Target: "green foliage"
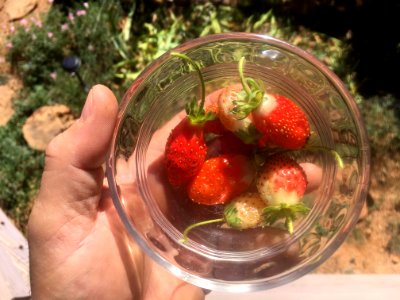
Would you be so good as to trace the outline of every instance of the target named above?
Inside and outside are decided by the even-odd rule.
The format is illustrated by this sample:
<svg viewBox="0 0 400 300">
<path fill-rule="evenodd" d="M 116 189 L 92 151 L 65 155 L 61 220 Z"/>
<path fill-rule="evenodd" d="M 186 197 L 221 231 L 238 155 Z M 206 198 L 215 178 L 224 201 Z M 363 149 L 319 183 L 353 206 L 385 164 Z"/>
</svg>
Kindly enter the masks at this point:
<svg viewBox="0 0 400 300">
<path fill-rule="evenodd" d="M 0 85 L 5 85 L 8 81 L 8 76 L 1 74 L 0 75 Z"/>
<path fill-rule="evenodd" d="M 62 68 L 62 59 L 68 55 L 78 55 L 82 61 L 80 72 L 85 82 L 89 85 L 100 82 L 110 84 L 110 80 L 113 76 L 109 71 L 114 63 L 116 56 L 112 42 L 110 38 L 113 34 L 109 21 L 109 15 L 103 11 L 118 11 L 118 6 L 105 7 L 105 4 L 100 4 L 96 2 L 90 4 L 89 8 L 79 7 L 65 15 L 57 5 L 43 18 L 43 22 L 35 21 L 25 26 L 19 26 L 14 34 L 9 37 L 12 47 L 9 51 L 7 57 L 13 69 L 23 81 L 25 89 L 34 90 L 38 84 L 46 89 L 48 93 L 56 97 L 58 103 L 73 103 L 72 107 L 77 110 L 81 108 L 85 95 L 77 79 L 65 72 Z"/>
<path fill-rule="evenodd" d="M 18 115 L 14 115 L 6 127 L 0 127 L 0 160 L 1 164 L 0 173 L 0 206 L 4 208 L 11 216 L 14 220 L 16 224 L 22 228 L 26 225 L 27 220 L 32 198 L 35 194 L 39 185 L 43 164 L 43 153 L 33 150 L 26 146 L 20 129 L 25 119 Z"/>
<path fill-rule="evenodd" d="M 366 238 L 365 233 L 359 228 L 357 227 L 353 229 L 348 239 L 349 241 L 350 242 L 354 244 L 361 245 L 365 244 L 367 239 Z"/>
<path fill-rule="evenodd" d="M 361 111 L 362 111 L 370 142 L 373 155 L 380 153 L 397 153 L 400 149 L 400 123 L 399 119 L 400 111 L 396 101 L 397 101 L 395 97 L 391 95 L 387 95 L 385 96 L 375 96 L 360 102 Z"/>
<path fill-rule="evenodd" d="M 243 17 L 236 8 L 221 5 L 217 6 L 211 3 L 196 5 L 192 7 L 186 7 L 183 11 L 178 7 L 168 7 L 162 6 L 150 12 L 146 18 L 136 11 L 130 11 L 124 23 L 122 30 L 114 43 L 120 55 L 120 60 L 114 65 L 115 71 L 115 76 L 123 80 L 122 86 L 126 85 L 136 78 L 141 71 L 150 63 L 169 50 L 188 40 L 201 36 L 213 33 L 218 33 L 230 31 L 240 31 L 240 25 L 243 20 Z M 131 30 L 130 39 L 126 39 L 128 30 Z M 136 22 L 130 22 L 133 18 Z M 136 25 L 141 22 L 141 26 Z"/>
<path fill-rule="evenodd" d="M 386 230 L 390 233 L 391 237 L 388 242 L 387 246 L 387 250 L 391 253 L 398 255 L 400 255 L 400 223 L 397 219 L 393 221 L 389 222 L 387 227 Z"/>
</svg>

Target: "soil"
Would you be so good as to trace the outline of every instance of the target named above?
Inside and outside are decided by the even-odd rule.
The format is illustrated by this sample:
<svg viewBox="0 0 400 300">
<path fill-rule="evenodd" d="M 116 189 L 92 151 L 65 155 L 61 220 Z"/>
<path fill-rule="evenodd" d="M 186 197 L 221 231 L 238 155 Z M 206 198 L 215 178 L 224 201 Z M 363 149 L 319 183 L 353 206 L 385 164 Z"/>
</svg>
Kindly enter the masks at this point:
<svg viewBox="0 0 400 300">
<path fill-rule="evenodd" d="M 399 229 L 400 219 L 400 186 L 397 179 L 400 178 L 400 154 L 394 154 L 390 157 L 376 155 L 372 161 L 371 172 L 371 183 L 369 191 L 369 196 L 367 200 L 368 209 L 368 213 L 364 218 L 360 220 L 355 228 L 344 243 L 335 254 L 316 270 L 317 273 L 377 273 L 381 274 L 400 273 L 400 243 L 399 239 L 400 233 Z"/>
<path fill-rule="evenodd" d="M 400 186 L 397 181 L 400 176 L 400 154 L 396 153 L 390 156 L 375 155 L 372 161 L 371 182 L 368 201 L 368 210 L 344 243 L 333 256 L 314 272 L 321 273 L 400 273 Z M 0 75 L 8 79 L 0 83 L 0 87 L 15 94 L 21 86 L 19 79 L 12 74 L 10 67 L 5 60 L 7 30 L 2 30 L 9 27 L 7 19 L 1 9 L 6 0 L 0 0 Z M 12 113 L 12 103 L 5 101 L 11 101 L 12 95 L 6 98 L 2 92 L 0 99 L 0 126 L 7 121 Z M 33 14 L 37 16 L 49 9 L 49 4 L 47 0 L 39 0 Z M 392 241 L 397 240 L 397 244 Z"/>
</svg>

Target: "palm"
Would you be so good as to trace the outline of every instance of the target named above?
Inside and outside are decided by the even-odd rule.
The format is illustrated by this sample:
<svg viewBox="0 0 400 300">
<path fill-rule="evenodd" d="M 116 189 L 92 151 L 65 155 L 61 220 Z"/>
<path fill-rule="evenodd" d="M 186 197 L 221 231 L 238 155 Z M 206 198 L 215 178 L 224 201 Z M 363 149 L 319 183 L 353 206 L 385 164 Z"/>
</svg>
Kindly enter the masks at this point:
<svg viewBox="0 0 400 300">
<path fill-rule="evenodd" d="M 114 207 L 108 189 L 104 183 L 99 202 L 95 199 L 88 198 L 68 207 L 67 211 L 60 211 L 59 207 L 55 207 L 56 201 L 40 201 L 41 194 L 32 212 L 31 221 L 35 222 L 44 211 L 51 215 L 51 225 L 46 223 L 46 229 L 40 232 L 40 239 L 35 239 L 31 243 L 32 257 L 38 257 L 41 261 L 31 261 L 32 267 L 38 274 L 32 274 L 33 277 L 39 276 L 46 285 L 55 286 L 59 289 L 52 292 L 64 295 L 74 295 L 78 292 L 86 298 L 101 299 L 164 299 L 165 295 L 172 294 L 176 289 L 184 287 L 191 288 L 168 273 L 143 254 L 135 243 L 127 236 Z M 118 174 L 123 180 L 120 185 L 120 189 L 132 189 L 131 194 L 135 193 L 134 189 L 133 166 L 131 161 L 118 163 Z M 159 143 L 155 143 L 149 150 L 155 161 L 163 153 Z M 49 185 L 56 184 L 50 181 L 57 181 L 57 175 L 49 174 Z M 76 172 L 74 180 L 78 182 L 82 180 L 80 172 Z M 98 202 L 98 209 L 83 211 Z M 46 163 L 52 164 L 51 157 Z M 96 173 L 101 170 L 96 170 L 91 172 Z M 157 286 L 156 290 L 152 289 L 153 286 Z M 93 174 L 94 178 L 100 174 Z M 35 250 L 41 254 L 36 255 Z M 64 281 L 64 285 L 58 284 Z"/>
</svg>

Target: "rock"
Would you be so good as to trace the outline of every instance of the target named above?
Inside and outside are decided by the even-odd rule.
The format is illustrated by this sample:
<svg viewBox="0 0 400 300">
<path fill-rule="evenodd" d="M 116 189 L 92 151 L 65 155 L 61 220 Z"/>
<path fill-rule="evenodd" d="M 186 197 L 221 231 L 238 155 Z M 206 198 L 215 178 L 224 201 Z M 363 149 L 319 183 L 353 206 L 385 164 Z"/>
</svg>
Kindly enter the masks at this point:
<svg viewBox="0 0 400 300">
<path fill-rule="evenodd" d="M 12 107 L 12 102 L 15 92 L 7 85 L 0 85 L 0 126 L 5 125 L 11 117 L 14 111 Z"/>
<path fill-rule="evenodd" d="M 23 135 L 29 146 L 34 149 L 39 150 L 44 150 L 49 142 L 57 135 L 73 124 L 75 120 L 70 110 L 67 106 L 59 104 L 49 106 L 44 106 L 36 110 L 26 121 L 22 129 Z"/>
<path fill-rule="evenodd" d="M 393 255 L 391 258 L 391 260 L 393 264 L 397 264 L 400 263 L 400 257 L 398 256 Z"/>
<path fill-rule="evenodd" d="M 22 18 L 29 14 L 30 13 L 36 8 L 38 0 L 7 0 L 4 5 L 3 9 L 4 11 L 8 16 L 9 21 L 17 20 Z"/>
</svg>

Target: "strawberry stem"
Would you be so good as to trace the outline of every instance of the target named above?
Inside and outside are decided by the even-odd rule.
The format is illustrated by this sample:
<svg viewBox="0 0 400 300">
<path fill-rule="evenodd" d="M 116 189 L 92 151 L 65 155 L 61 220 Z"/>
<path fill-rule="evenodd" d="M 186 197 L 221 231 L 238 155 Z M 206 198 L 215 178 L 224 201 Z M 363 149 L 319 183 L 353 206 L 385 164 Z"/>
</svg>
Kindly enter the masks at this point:
<svg viewBox="0 0 400 300">
<path fill-rule="evenodd" d="M 305 151 L 314 151 L 312 152 L 322 151 L 327 153 L 331 155 L 335 160 L 339 168 L 342 169 L 344 168 L 344 164 L 343 160 L 340 155 L 336 150 L 322 146 L 306 146 L 303 148 L 294 150 L 288 149 L 283 150 L 278 148 L 274 151 L 268 148 L 262 149 L 257 152 L 257 154 L 260 154 L 267 153 L 267 156 L 270 156 L 275 155 L 279 153 L 281 154 L 286 153 Z"/>
<path fill-rule="evenodd" d="M 186 228 L 183 233 L 183 238 L 179 241 L 182 243 L 187 243 L 188 239 L 188 235 L 191 230 L 197 227 L 198 227 L 214 223 L 218 223 L 223 222 L 226 220 L 223 218 L 218 218 L 220 219 L 215 219 L 198 222 L 191 225 Z"/>
<path fill-rule="evenodd" d="M 293 218 L 289 216 L 288 216 L 285 221 L 285 226 L 290 234 L 293 234 L 294 229 Z"/>
<path fill-rule="evenodd" d="M 246 82 L 246 78 L 244 76 L 244 68 L 245 58 L 244 56 L 240 59 L 238 67 L 241 83 L 247 95 L 251 96 L 251 90 L 247 83 Z"/>
<path fill-rule="evenodd" d="M 340 169 L 343 169 L 344 167 L 344 163 L 340 155 L 336 150 L 321 146 L 307 146 L 303 149 L 305 150 L 314 151 L 321 151 L 326 152 L 332 155 Z"/>
<path fill-rule="evenodd" d="M 231 112 L 236 115 L 236 118 L 240 120 L 245 118 L 256 108 L 260 105 L 263 100 L 264 96 L 263 87 L 262 89 L 261 84 L 252 78 L 246 78 L 244 75 L 244 71 L 245 57 L 241 57 L 239 61 L 238 67 L 239 75 L 243 89 L 244 90 L 236 94 L 238 99 L 239 100 L 233 101 L 234 107 Z"/>
<path fill-rule="evenodd" d="M 215 114 L 211 112 L 206 113 L 204 109 L 205 101 L 205 82 L 200 69 L 199 64 L 186 55 L 181 53 L 175 52 L 171 52 L 171 56 L 176 57 L 182 59 L 187 62 L 195 69 L 198 74 L 199 79 L 201 84 L 201 98 L 200 105 L 196 99 L 187 104 L 186 109 L 187 114 L 192 124 L 201 124 L 207 121 L 215 119 Z"/>
</svg>

